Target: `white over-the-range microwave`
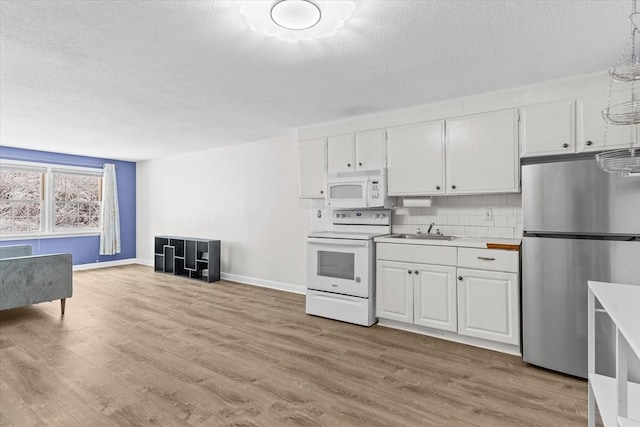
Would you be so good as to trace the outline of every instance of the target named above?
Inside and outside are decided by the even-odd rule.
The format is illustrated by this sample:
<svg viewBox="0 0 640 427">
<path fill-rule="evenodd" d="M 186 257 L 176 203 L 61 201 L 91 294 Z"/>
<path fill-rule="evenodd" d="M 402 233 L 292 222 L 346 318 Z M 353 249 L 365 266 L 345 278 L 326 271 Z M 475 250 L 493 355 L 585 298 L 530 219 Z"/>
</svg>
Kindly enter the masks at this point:
<svg viewBox="0 0 640 427">
<path fill-rule="evenodd" d="M 387 178 L 386 169 L 377 169 L 373 170 L 346 172 L 330 172 L 326 174 L 325 185 L 325 205 L 336 208 L 391 208 L 393 199 L 387 197 Z"/>
</svg>

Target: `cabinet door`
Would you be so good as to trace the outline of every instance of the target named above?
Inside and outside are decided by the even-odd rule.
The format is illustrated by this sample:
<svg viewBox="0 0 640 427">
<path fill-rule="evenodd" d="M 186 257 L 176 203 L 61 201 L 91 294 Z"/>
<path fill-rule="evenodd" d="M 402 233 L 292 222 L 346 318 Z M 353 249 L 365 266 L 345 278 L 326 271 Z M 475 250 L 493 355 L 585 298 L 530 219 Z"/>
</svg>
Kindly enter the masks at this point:
<svg viewBox="0 0 640 427">
<path fill-rule="evenodd" d="M 603 119 L 601 112 L 608 104 L 608 95 L 601 95 L 577 100 L 576 107 L 577 148 L 579 152 L 630 147 L 632 140 L 635 146 L 639 146 L 637 131 L 636 126 L 627 126 L 607 125 Z M 616 98 L 612 100 L 612 104 L 624 101 Z M 606 146 L 604 138 L 606 126 L 607 131 Z"/>
<path fill-rule="evenodd" d="M 368 170 L 385 168 L 386 162 L 386 134 L 385 130 L 375 130 L 366 132 L 356 133 L 355 138 L 355 153 L 356 163 L 355 165 L 357 170 Z"/>
<path fill-rule="evenodd" d="M 326 140 L 322 138 L 305 141 L 301 141 L 299 145 L 300 163 L 300 189 L 299 198 L 324 198 L 324 185 L 327 155 L 326 150 Z"/>
<path fill-rule="evenodd" d="M 514 273 L 509 273 L 463 269 L 458 268 L 457 272 L 458 276 L 458 334 L 516 345 L 520 343 L 520 324 L 518 275 Z"/>
<path fill-rule="evenodd" d="M 521 157 L 529 157 L 545 155 L 563 154 L 575 152 L 574 119 L 574 101 L 564 101 L 562 102 L 529 106 L 520 109 L 520 127 Z"/>
<path fill-rule="evenodd" d="M 413 265 L 408 263 L 404 263 L 388 261 L 377 261 L 376 286 L 376 315 L 381 318 L 410 323 L 413 323 Z"/>
<path fill-rule="evenodd" d="M 355 170 L 354 157 L 354 135 L 341 135 L 341 136 L 328 137 L 328 172 L 334 172 L 351 171 Z"/>
<path fill-rule="evenodd" d="M 414 267 L 414 324 L 434 328 L 457 332 L 457 313 L 456 268 L 452 267 L 417 264 Z"/>
<path fill-rule="evenodd" d="M 453 119 L 446 121 L 446 194 L 500 193 L 511 192 L 519 192 L 519 160 L 517 148 L 517 110 L 507 110 Z"/>
<path fill-rule="evenodd" d="M 388 192 L 391 196 L 414 195 L 433 195 L 444 194 L 445 190 L 444 161 L 444 121 L 424 123 L 408 126 L 389 128 L 388 133 Z"/>
</svg>

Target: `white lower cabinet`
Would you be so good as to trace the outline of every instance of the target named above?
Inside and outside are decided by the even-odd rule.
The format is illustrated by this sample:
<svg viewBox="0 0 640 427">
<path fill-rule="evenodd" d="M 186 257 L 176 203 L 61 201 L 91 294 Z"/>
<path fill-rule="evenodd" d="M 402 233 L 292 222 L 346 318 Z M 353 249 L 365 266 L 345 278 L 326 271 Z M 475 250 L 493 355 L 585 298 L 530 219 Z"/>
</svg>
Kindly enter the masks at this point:
<svg viewBox="0 0 640 427">
<path fill-rule="evenodd" d="M 456 267 L 415 264 L 414 267 L 413 290 L 414 313 L 413 324 L 456 332 L 457 328 Z"/>
<path fill-rule="evenodd" d="M 376 315 L 379 317 L 402 322 L 413 323 L 413 275 L 409 273 L 413 268 L 412 264 L 399 262 L 387 261 L 377 261 Z"/>
<path fill-rule="evenodd" d="M 457 327 L 456 308 L 456 267 L 389 261 L 377 261 L 376 315 L 383 318 L 393 320 L 455 332 Z"/>
<path fill-rule="evenodd" d="M 458 334 L 511 344 L 518 345 L 520 341 L 518 274 L 514 273 L 476 270 L 460 268 L 457 270 L 458 276 L 458 290 L 457 294 L 458 316 Z"/>
<path fill-rule="evenodd" d="M 520 305 L 519 252 L 490 249 L 403 244 L 377 243 L 376 315 L 384 326 L 385 320 L 410 324 L 409 330 L 513 353 L 520 353 Z M 386 322 L 388 326 L 406 328 L 402 325 Z"/>
<path fill-rule="evenodd" d="M 390 261 L 377 261 L 377 284 L 376 313 L 378 317 L 425 326 L 438 329 L 453 331 L 457 331 L 455 267 L 406 263 Z"/>
</svg>

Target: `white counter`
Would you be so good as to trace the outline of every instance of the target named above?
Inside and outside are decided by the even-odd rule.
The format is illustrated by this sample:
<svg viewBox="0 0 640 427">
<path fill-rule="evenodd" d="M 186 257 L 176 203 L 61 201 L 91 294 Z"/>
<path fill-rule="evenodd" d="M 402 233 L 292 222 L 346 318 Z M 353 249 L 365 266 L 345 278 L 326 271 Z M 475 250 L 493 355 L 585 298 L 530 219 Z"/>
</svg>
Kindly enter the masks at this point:
<svg viewBox="0 0 640 427">
<path fill-rule="evenodd" d="M 640 426 L 640 406 L 636 403 L 640 402 L 640 384 L 629 381 L 627 373 L 628 365 L 628 357 L 633 353 L 631 357 L 640 358 L 640 286 L 588 281 L 589 294 L 588 301 L 589 309 L 588 328 L 589 344 L 588 348 L 589 382 L 588 411 L 588 426 L 595 426 L 595 408 L 597 404 L 604 426 Z M 596 348 L 595 331 L 595 316 L 600 313 L 606 313 L 615 326 L 617 338 L 615 351 L 616 357 L 616 377 L 612 378 L 595 373 L 595 352 Z M 596 300 L 601 304 L 602 309 L 597 308 Z"/>
<path fill-rule="evenodd" d="M 439 246 L 458 247 L 481 248 L 487 248 L 487 244 L 514 245 L 521 245 L 522 239 L 489 238 L 475 237 L 467 237 L 463 236 L 453 240 L 441 240 L 419 239 L 397 238 L 383 236 L 373 239 L 377 243 L 396 243 L 418 245 Z"/>
</svg>

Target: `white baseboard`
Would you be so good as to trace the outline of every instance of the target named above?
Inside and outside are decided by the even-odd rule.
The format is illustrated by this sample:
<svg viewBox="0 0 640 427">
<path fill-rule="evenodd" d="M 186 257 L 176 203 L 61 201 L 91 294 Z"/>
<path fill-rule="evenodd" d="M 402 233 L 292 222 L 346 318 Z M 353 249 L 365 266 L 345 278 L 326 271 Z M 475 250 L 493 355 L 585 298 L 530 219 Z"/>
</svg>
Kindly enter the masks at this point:
<svg viewBox="0 0 640 427">
<path fill-rule="evenodd" d="M 221 272 L 221 279 L 262 287 L 300 294 L 306 294 L 306 287 L 302 285 L 298 285 L 282 282 L 228 273 Z M 86 264 L 78 266 L 74 266 L 74 270 L 80 270 L 130 264 L 137 264 L 154 267 L 154 261 L 138 258 L 125 260 L 92 264 Z"/>
<path fill-rule="evenodd" d="M 93 269 L 111 267 L 125 265 L 135 264 L 140 263 L 138 259 L 134 258 L 126 259 L 121 260 L 100 262 L 83 264 L 75 265 L 73 267 L 73 271 L 77 271 Z"/>
<path fill-rule="evenodd" d="M 289 292 L 306 295 L 306 287 L 302 285 L 298 285 L 258 278 L 222 272 L 221 275 L 221 279 L 226 280 L 262 287 L 274 289 Z"/>
</svg>

